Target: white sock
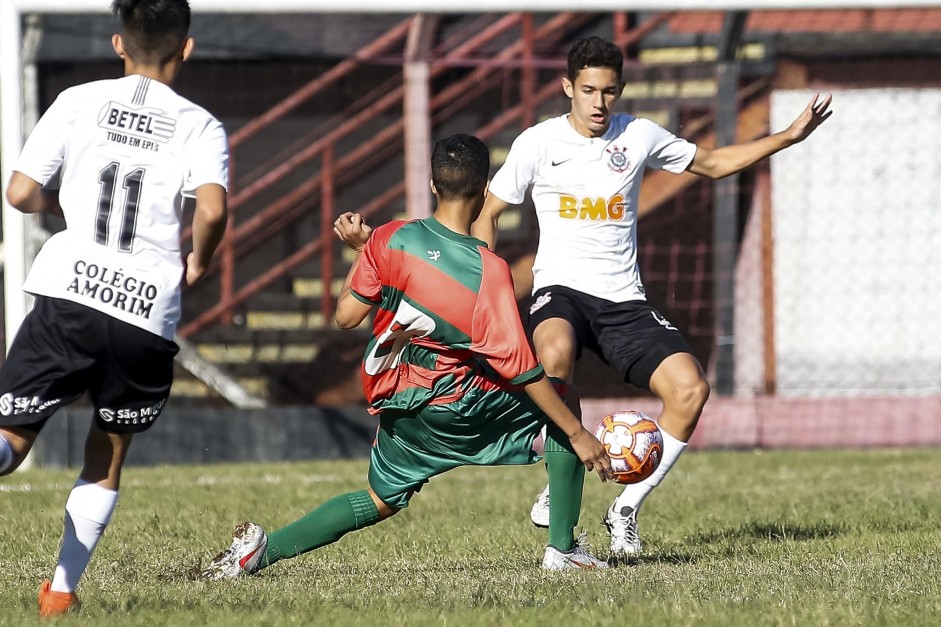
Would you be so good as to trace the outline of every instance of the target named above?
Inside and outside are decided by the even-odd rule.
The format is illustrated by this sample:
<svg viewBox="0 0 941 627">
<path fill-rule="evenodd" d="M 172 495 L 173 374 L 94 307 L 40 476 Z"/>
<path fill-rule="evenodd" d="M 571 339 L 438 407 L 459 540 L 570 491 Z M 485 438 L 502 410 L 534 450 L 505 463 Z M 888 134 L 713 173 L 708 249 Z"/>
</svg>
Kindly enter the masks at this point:
<svg viewBox="0 0 941 627">
<path fill-rule="evenodd" d="M 14 453 L 8 441 L 0 433 L 0 473 L 4 472 L 13 464 L 14 458 Z"/>
<path fill-rule="evenodd" d="M 650 493 L 664 478 L 687 447 L 687 443 L 673 437 L 661 429 L 664 444 L 661 461 L 654 473 L 647 479 L 639 483 L 626 485 L 622 492 L 616 499 L 612 505 L 612 509 L 616 512 L 621 512 L 625 506 L 635 510 L 639 509 L 645 499 Z"/>
<path fill-rule="evenodd" d="M 94 483 L 89 483 L 79 479 L 71 492 L 66 504 L 64 531 L 58 562 L 51 586 L 52 591 L 71 593 L 75 591 L 79 580 L 86 568 L 100 538 L 109 522 L 117 501 L 118 492 L 104 488 Z"/>
</svg>

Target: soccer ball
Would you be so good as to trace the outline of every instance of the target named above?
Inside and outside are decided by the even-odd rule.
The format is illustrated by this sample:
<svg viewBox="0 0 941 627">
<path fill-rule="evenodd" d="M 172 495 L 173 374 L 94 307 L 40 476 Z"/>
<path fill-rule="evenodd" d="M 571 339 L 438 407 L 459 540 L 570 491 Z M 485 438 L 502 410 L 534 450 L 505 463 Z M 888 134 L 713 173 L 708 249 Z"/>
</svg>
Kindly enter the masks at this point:
<svg viewBox="0 0 941 627">
<path fill-rule="evenodd" d="M 604 417 L 595 430 L 594 435 L 604 446 L 610 458 L 614 482 L 622 484 L 638 483 L 651 476 L 660 463 L 663 449 L 663 439 L 658 426 L 652 419 L 640 412 L 632 410 L 622 410 Z"/>
</svg>

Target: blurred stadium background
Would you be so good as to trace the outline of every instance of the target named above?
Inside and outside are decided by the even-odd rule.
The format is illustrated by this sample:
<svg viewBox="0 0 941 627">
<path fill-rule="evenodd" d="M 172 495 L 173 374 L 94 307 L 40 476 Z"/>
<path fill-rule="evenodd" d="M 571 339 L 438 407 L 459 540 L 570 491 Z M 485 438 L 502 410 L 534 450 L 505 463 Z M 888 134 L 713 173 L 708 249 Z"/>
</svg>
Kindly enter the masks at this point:
<svg viewBox="0 0 941 627">
<path fill-rule="evenodd" d="M 340 211 L 361 211 L 372 224 L 430 211 L 427 164 L 431 140 L 456 132 L 475 133 L 489 143 L 496 169 L 517 133 L 536 121 L 569 110 L 559 85 L 568 47 L 576 38 L 595 34 L 614 40 L 626 51 L 625 88 L 619 109 L 648 117 L 698 144 L 723 145 L 783 129 L 817 91 L 834 93 L 834 115 L 811 139 L 740 175 L 717 183 L 652 171 L 644 181 L 639 232 L 642 272 L 650 301 L 686 334 L 715 387 L 692 445 L 702 447 L 941 445 L 941 62 L 941 3 L 814 3 L 797 0 L 770 11 L 724 2 L 731 10 L 650 10 L 662 2 L 624 3 L 622 12 L 580 11 L 399 13 L 331 12 L 212 13 L 193 0 L 196 53 L 180 77 L 178 91 L 212 111 L 228 128 L 232 155 L 229 233 L 209 279 L 185 294 L 180 359 L 172 403 L 147 441 L 130 454 L 137 463 L 362 455 L 374 430 L 364 410 L 357 369 L 367 329 L 344 333 L 332 327 L 332 307 L 351 258 L 333 237 L 331 222 Z M 61 1 L 3 0 L 3 184 L 21 138 L 62 89 L 76 83 L 119 75 L 121 68 L 110 47 L 113 19 L 105 12 L 77 12 Z M 48 234 L 64 227 L 56 218 L 24 219 L 4 205 L 6 340 L 23 306 L 16 272 Z M 577 372 L 588 421 L 629 406 L 657 415 L 660 404 L 618 381 L 599 360 L 587 354 Z M 499 251 L 513 266 L 521 309 L 526 310 L 537 231 L 530 204 L 504 216 Z M 76 460 L 90 409 L 75 405 L 52 422 L 40 458 L 52 465 Z"/>
</svg>

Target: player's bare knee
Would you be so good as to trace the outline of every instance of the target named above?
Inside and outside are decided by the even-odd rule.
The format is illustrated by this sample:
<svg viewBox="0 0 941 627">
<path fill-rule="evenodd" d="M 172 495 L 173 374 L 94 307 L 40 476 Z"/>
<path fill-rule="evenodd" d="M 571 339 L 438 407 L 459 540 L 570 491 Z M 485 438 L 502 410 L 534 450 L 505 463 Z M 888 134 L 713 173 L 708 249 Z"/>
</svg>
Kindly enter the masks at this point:
<svg viewBox="0 0 941 627">
<path fill-rule="evenodd" d="M 548 339 L 540 342 L 537 347 L 537 351 L 540 359 L 547 373 L 551 376 L 558 377 L 567 380 L 571 380 L 571 373 L 574 367 L 574 349 L 569 342 L 563 339 Z"/>
<path fill-rule="evenodd" d="M 701 412 L 711 393 L 711 387 L 705 378 L 700 377 L 687 380 L 678 381 L 674 384 L 670 398 L 664 398 L 664 403 L 675 413 L 686 417 L 692 420 L 696 420 Z"/>
<path fill-rule="evenodd" d="M 700 412 L 705 405 L 711 393 L 711 387 L 708 381 L 704 378 L 700 378 L 691 386 L 690 395 L 693 406 L 696 407 L 697 413 Z"/>
</svg>

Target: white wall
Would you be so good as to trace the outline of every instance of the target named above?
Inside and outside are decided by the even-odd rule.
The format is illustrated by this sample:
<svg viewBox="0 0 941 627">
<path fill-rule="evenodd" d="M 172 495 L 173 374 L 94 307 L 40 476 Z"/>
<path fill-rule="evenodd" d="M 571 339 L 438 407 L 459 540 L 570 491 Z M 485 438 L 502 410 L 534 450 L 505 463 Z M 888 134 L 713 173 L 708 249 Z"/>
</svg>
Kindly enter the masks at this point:
<svg viewBox="0 0 941 627">
<path fill-rule="evenodd" d="M 941 393 L 941 89 L 875 89 L 834 92 L 833 116 L 803 144 L 781 152 L 772 159 L 772 189 L 774 241 L 774 292 L 775 338 L 778 393 L 787 396 L 874 396 L 886 394 L 920 395 Z M 772 96 L 771 129 L 784 129 L 809 101 L 809 92 L 779 91 Z"/>
</svg>

